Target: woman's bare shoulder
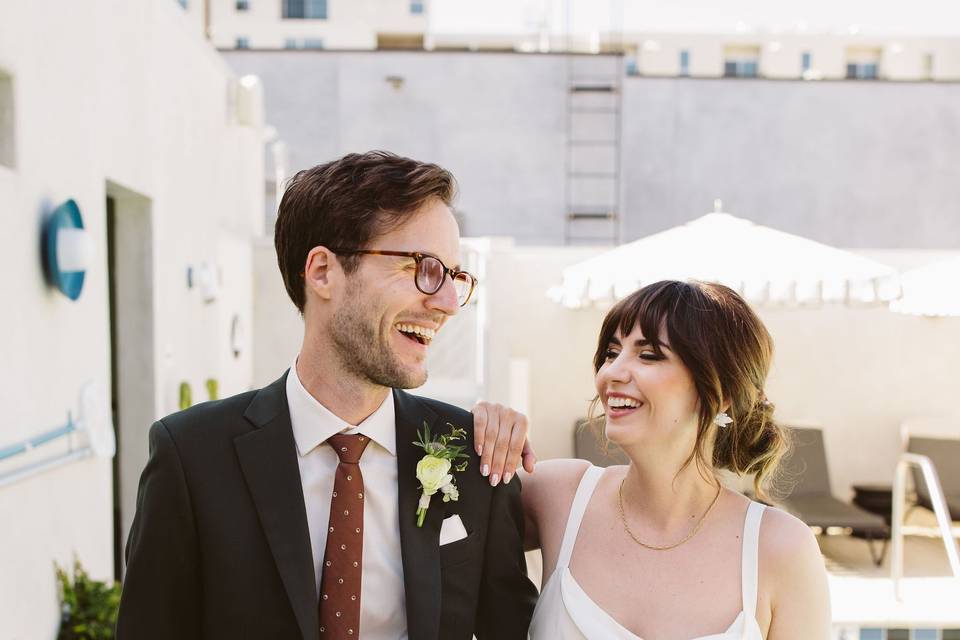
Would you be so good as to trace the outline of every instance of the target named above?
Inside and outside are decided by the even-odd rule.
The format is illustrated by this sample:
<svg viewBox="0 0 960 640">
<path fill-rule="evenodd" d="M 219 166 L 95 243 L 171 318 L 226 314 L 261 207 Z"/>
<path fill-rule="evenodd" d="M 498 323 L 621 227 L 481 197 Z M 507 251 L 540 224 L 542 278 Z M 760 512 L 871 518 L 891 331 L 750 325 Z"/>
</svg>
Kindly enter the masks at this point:
<svg viewBox="0 0 960 640">
<path fill-rule="evenodd" d="M 587 461 L 579 459 L 552 459 L 538 462 L 533 474 L 523 474 L 522 479 L 523 485 L 524 503 L 533 507 L 538 511 L 554 512 L 557 507 L 564 505 L 568 507 L 585 472 L 590 465 Z"/>
<path fill-rule="evenodd" d="M 819 638 L 828 636 L 831 621 L 829 587 L 825 564 L 815 536 L 807 525 L 795 517 L 777 508 L 766 508 L 762 521 L 759 544 L 761 583 L 768 597 L 771 615 L 770 635 L 785 638 Z"/>
<path fill-rule="evenodd" d="M 764 512 L 761 525 L 760 546 L 761 561 L 765 559 L 777 566 L 782 563 L 788 563 L 798 560 L 810 560 L 813 556 L 818 562 L 822 562 L 816 539 L 809 527 L 796 517 L 776 507 L 767 507 Z"/>
<path fill-rule="evenodd" d="M 759 544 L 760 568 L 767 578 L 773 593 L 784 594 L 802 592 L 814 585 L 819 585 L 825 576 L 825 563 L 815 536 L 808 526 L 796 517 L 778 508 L 768 507 L 765 511 L 762 519 Z"/>
</svg>

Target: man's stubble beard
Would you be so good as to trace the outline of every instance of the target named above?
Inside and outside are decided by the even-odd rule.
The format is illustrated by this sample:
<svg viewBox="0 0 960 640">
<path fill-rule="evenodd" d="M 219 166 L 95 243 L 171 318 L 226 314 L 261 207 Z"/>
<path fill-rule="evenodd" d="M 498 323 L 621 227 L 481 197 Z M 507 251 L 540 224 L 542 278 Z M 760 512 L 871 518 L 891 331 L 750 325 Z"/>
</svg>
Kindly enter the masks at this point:
<svg viewBox="0 0 960 640">
<path fill-rule="evenodd" d="M 407 371 L 389 344 L 389 335 L 385 341 L 378 333 L 379 324 L 370 321 L 375 315 L 370 306 L 364 303 L 364 297 L 359 285 L 333 316 L 330 331 L 333 346 L 342 366 L 346 372 L 372 384 L 390 388 L 407 389 L 419 387 L 427 381 L 425 371 L 422 379 L 412 372 Z"/>
</svg>

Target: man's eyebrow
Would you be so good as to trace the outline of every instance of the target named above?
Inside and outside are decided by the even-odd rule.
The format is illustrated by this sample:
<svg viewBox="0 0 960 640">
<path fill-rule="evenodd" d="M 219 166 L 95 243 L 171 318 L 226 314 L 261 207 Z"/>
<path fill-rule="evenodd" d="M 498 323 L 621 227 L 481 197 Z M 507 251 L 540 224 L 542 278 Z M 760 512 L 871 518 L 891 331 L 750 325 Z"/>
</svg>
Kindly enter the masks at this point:
<svg viewBox="0 0 960 640">
<path fill-rule="evenodd" d="M 458 263 L 452 266 L 447 265 L 439 256 L 430 252 L 422 251 L 418 251 L 423 255 L 432 257 L 440 261 L 441 263 L 455 271 L 462 271 L 462 264 Z"/>
</svg>

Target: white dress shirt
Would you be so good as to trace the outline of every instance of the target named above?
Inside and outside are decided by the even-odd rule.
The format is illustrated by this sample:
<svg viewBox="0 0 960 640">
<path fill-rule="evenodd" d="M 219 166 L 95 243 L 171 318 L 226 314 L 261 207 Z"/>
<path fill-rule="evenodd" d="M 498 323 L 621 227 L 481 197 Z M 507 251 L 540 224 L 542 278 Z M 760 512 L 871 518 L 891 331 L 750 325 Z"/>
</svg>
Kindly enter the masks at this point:
<svg viewBox="0 0 960 640">
<path fill-rule="evenodd" d="M 336 433 L 363 434 L 371 440 L 362 455 L 359 464 L 364 484 L 364 508 L 360 635 L 365 640 L 407 640 L 407 626 L 399 525 L 394 394 L 389 393 L 379 408 L 358 426 L 349 425 L 320 404 L 303 386 L 297 374 L 295 361 L 288 374 L 286 389 L 292 427 L 299 455 L 298 462 L 304 497 L 313 558 L 317 593 L 320 585 L 335 474 L 339 461 L 338 455 L 325 441 Z"/>
</svg>

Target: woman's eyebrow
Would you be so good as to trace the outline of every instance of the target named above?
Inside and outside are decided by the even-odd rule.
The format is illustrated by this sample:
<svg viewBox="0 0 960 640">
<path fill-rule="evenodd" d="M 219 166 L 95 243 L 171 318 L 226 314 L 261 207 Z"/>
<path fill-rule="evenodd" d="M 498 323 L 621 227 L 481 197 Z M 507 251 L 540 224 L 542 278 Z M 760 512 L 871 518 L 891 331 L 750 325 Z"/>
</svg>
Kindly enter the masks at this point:
<svg viewBox="0 0 960 640">
<path fill-rule="evenodd" d="M 634 347 L 640 348 L 648 346 L 652 347 L 656 349 L 665 349 L 672 352 L 670 346 L 665 343 L 657 341 L 652 341 L 645 339 L 639 339 L 634 342 Z"/>
</svg>

